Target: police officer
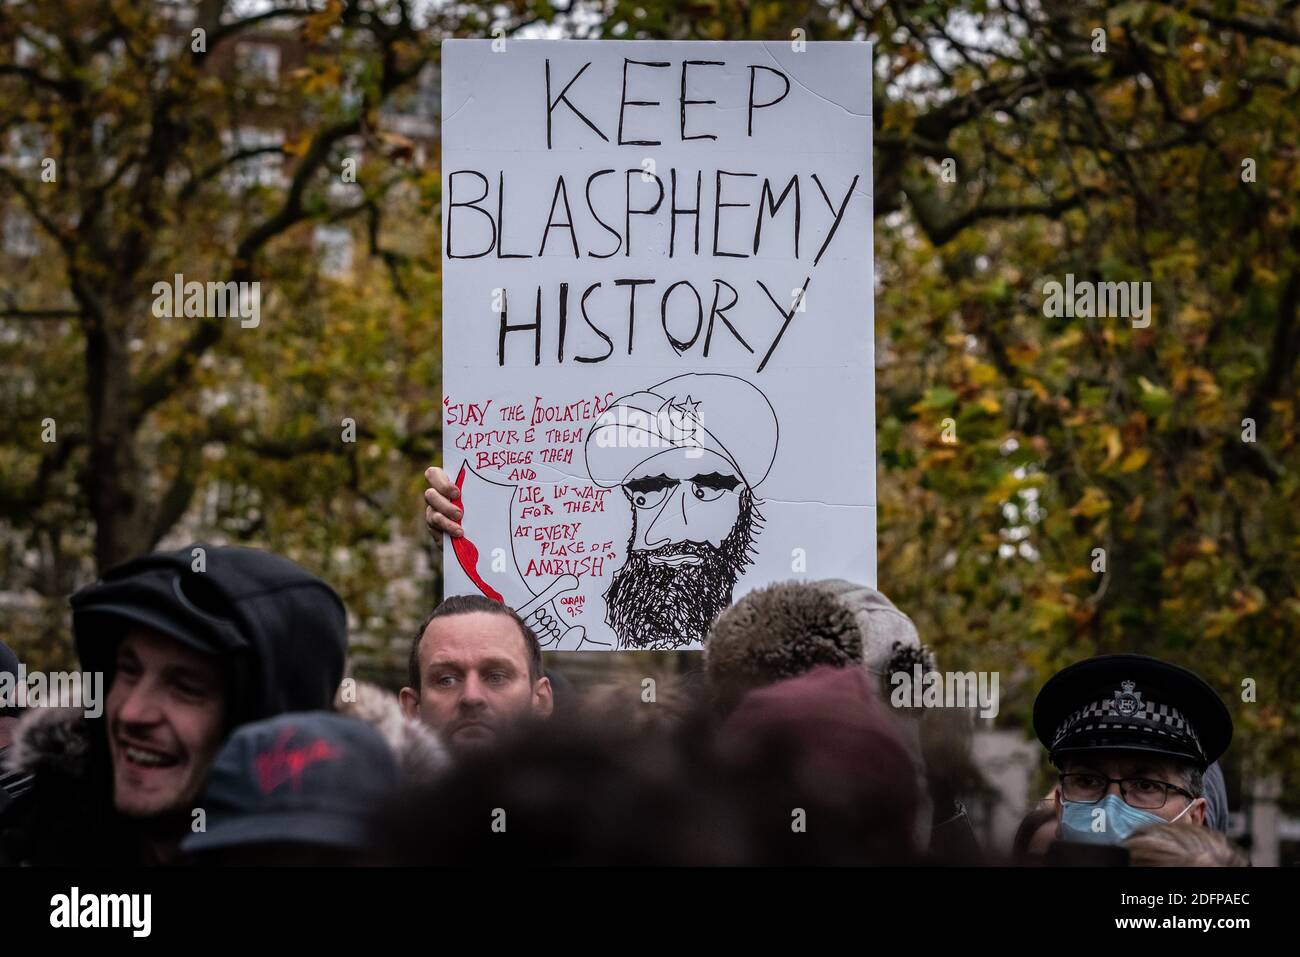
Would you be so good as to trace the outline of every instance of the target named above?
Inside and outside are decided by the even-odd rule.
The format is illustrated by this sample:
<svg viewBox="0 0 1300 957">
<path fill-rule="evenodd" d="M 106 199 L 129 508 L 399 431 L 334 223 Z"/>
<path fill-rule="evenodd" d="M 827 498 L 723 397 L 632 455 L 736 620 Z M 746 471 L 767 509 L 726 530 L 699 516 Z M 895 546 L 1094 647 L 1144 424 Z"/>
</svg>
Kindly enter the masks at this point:
<svg viewBox="0 0 1300 957">
<path fill-rule="evenodd" d="M 1062 840 L 1117 845 L 1142 826 L 1165 823 L 1205 826 L 1208 817 L 1203 773 L 1226 751 L 1232 736 L 1232 722 L 1226 705 L 1204 680 L 1185 668 L 1147 656 L 1122 654 L 1096 657 L 1072 664 L 1052 677 L 1039 692 L 1033 711 L 1034 730 L 1061 774 L 1056 796 L 1058 835 Z"/>
</svg>

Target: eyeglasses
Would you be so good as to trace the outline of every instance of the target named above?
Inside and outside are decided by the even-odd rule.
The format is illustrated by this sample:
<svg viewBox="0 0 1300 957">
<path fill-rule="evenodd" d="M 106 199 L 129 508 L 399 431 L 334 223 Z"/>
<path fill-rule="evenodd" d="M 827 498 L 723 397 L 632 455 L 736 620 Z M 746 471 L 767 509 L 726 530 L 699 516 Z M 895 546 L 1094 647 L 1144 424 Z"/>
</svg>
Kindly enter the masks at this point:
<svg viewBox="0 0 1300 957">
<path fill-rule="evenodd" d="M 1180 794 L 1193 801 L 1195 797 L 1187 790 L 1165 782 L 1146 778 L 1113 779 L 1096 773 L 1068 773 L 1060 775 L 1062 799 L 1078 803 L 1096 803 L 1103 798 L 1111 783 L 1119 783 L 1122 799 L 1132 807 L 1149 810 L 1162 808 L 1167 802 L 1170 791 Z"/>
</svg>

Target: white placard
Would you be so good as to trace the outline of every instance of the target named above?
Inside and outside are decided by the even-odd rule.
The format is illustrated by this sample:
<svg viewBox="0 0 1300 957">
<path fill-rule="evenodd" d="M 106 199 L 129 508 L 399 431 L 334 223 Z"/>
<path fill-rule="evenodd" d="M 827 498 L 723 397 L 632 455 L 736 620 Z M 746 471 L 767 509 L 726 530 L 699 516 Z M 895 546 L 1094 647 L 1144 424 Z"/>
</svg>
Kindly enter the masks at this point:
<svg viewBox="0 0 1300 957">
<path fill-rule="evenodd" d="M 875 584 L 875 493 L 871 129 L 871 47 L 865 43 L 538 41 L 449 40 L 443 43 L 443 300 L 445 468 L 462 486 L 465 538 L 445 545 L 446 594 L 482 591 L 520 610 L 549 650 L 698 648 L 715 614 L 750 589 L 773 581 L 838 577 Z"/>
</svg>

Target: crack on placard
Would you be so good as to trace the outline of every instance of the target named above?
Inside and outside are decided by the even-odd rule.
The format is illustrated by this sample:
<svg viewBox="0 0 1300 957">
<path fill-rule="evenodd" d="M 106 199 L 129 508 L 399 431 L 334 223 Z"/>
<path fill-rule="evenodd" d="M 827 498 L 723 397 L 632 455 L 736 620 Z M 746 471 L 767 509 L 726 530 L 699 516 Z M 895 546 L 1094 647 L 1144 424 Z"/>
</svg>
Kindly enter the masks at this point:
<svg viewBox="0 0 1300 957">
<path fill-rule="evenodd" d="M 519 487 L 527 485 L 550 487 L 562 484 L 578 483 L 589 484 L 597 488 L 605 488 L 592 482 L 588 473 L 568 473 L 558 469 L 541 466 L 562 477 L 557 479 L 545 479 L 540 476 L 535 479 L 510 481 L 494 472 L 495 477 L 488 479 L 488 472 L 479 472 L 480 476 L 497 484 Z M 874 509 L 878 507 L 877 503 L 857 503 L 829 502 L 814 498 L 801 499 L 781 498 L 760 495 L 755 490 L 755 504 L 760 507 L 773 504 L 791 506 L 813 505 L 828 508 L 865 509 Z M 695 503 L 687 503 L 688 514 L 699 506 Z M 609 487 L 610 492 L 620 486 Z M 527 467 L 539 468 L 537 465 Z"/>
<path fill-rule="evenodd" d="M 473 76 L 466 85 L 468 92 L 465 101 L 448 114 L 444 109 L 438 120 L 440 132 L 444 131 L 448 122 L 452 120 L 470 104 L 477 100 L 474 91 L 477 87 L 478 76 L 486 65 L 486 57 L 496 55 L 490 52 L 485 55 L 480 55 L 478 64 L 474 69 Z M 489 43 L 491 41 L 479 41 Z M 440 72 L 444 69 L 440 66 Z"/>
<path fill-rule="evenodd" d="M 776 65 L 781 68 L 782 74 L 810 94 L 841 110 L 848 115 L 858 117 L 870 119 L 871 115 L 870 111 L 871 99 L 868 94 L 868 113 L 858 113 L 810 88 L 774 56 L 768 43 L 762 44 L 763 50 Z"/>
<path fill-rule="evenodd" d="M 441 125 L 445 129 L 446 124 L 462 111 L 467 106 L 475 100 L 475 96 L 472 92 L 466 97 L 466 101 L 449 114 L 444 114 L 441 121 Z"/>
<path fill-rule="evenodd" d="M 875 509 L 877 504 L 845 503 L 823 502 L 815 499 L 781 499 L 765 497 L 758 502 L 760 506 L 772 504 L 800 506 L 801 505 L 814 505 L 828 508 Z"/>
</svg>

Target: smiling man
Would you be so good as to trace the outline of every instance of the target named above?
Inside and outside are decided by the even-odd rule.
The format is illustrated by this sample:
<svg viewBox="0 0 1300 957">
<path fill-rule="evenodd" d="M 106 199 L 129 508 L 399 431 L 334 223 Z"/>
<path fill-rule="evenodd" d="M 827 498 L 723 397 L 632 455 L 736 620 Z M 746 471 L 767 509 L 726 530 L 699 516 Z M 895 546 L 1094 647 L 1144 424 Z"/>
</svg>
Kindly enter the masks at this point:
<svg viewBox="0 0 1300 957">
<path fill-rule="evenodd" d="M 172 862 L 181 839 L 190 832 L 205 779 L 222 744 L 236 726 L 285 712 L 328 709 L 342 677 L 347 639 L 344 606 L 327 584 L 286 559 L 254 549 L 196 545 L 175 551 L 155 553 L 123 564 L 72 596 L 74 638 L 83 669 L 103 673 L 109 690 L 103 716 L 94 719 L 68 710 L 30 709 L 17 729 L 10 757 L 15 770 L 32 775 L 32 787 L 0 817 L 0 863 L 117 865 Z"/>
<path fill-rule="evenodd" d="M 754 491 L 771 469 L 777 449 L 778 423 L 770 402 L 757 387 L 735 376 L 687 373 L 615 401 L 595 423 L 586 442 L 586 462 L 592 481 L 599 486 L 621 488 L 631 508 L 632 526 L 626 561 L 614 575 L 605 596 L 607 622 L 614 631 L 621 649 L 669 650 L 702 643 L 711 623 L 732 601 L 736 581 L 753 560 L 753 546 L 762 525 Z"/>
<path fill-rule="evenodd" d="M 521 721 L 549 718 L 554 705 L 550 681 L 542 672 L 542 655 L 536 635 L 510 607 L 482 596 L 470 595 L 446 598 L 416 631 L 408 663 L 408 685 L 399 692 L 403 712 L 435 729 L 453 755 L 463 755 L 492 746 Z"/>
<path fill-rule="evenodd" d="M 217 659 L 155 631 L 132 624 L 118 645 L 114 680 L 107 701 L 108 743 L 113 772 L 114 809 L 129 818 L 146 819 L 191 802 L 202 789 L 206 774 L 224 738 L 227 688 L 224 673 Z"/>
</svg>

